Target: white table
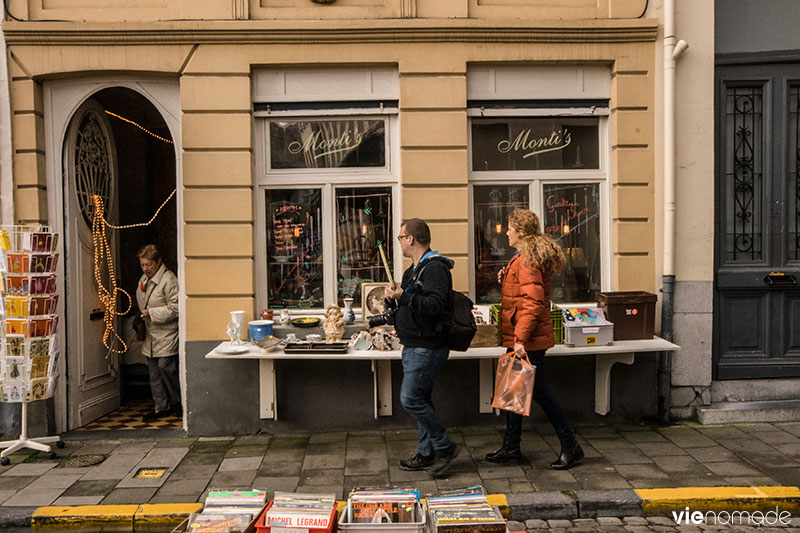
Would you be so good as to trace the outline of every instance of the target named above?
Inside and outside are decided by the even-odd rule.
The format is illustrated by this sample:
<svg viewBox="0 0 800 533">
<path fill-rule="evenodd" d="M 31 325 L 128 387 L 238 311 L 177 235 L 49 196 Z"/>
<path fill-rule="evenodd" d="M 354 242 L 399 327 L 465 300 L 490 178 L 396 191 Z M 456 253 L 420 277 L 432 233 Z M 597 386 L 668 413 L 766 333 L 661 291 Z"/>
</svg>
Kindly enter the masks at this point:
<svg viewBox="0 0 800 533">
<path fill-rule="evenodd" d="M 260 399 L 260 419 L 277 419 L 277 412 L 275 365 L 275 360 L 370 360 L 373 374 L 373 409 L 375 417 L 392 415 L 391 359 L 401 360 L 401 351 L 351 350 L 344 354 L 286 354 L 280 349 L 266 351 L 249 343 L 243 344 L 247 351 L 239 354 L 225 354 L 216 350 L 221 347 L 230 347 L 230 342 L 226 341 L 204 356 L 210 359 L 253 359 L 259 361 Z M 557 345 L 547 351 L 547 356 L 594 356 L 596 361 L 595 370 L 595 412 L 604 416 L 610 411 L 610 376 L 612 366 L 617 363 L 632 364 L 636 353 L 671 351 L 680 350 L 679 346 L 658 337 L 643 340 L 616 341 L 613 345 L 580 347 Z M 480 359 L 479 383 L 480 413 L 492 413 L 491 402 L 493 388 L 495 360 L 508 350 L 501 347 L 470 348 L 467 352 L 450 352 L 450 359 Z"/>
</svg>

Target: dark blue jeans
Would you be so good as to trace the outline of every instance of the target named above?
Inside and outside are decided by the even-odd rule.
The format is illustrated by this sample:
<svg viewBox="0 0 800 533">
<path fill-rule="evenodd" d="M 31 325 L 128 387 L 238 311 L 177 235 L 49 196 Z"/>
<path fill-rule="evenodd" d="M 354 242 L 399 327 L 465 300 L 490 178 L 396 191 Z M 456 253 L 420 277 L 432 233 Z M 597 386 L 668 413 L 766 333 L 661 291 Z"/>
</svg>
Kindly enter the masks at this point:
<svg viewBox="0 0 800 533">
<path fill-rule="evenodd" d="M 432 349 L 408 347 L 403 347 L 402 354 L 403 378 L 401 387 L 400 398 L 402 407 L 414 418 L 417 423 L 419 431 L 418 453 L 426 457 L 433 455 L 434 451 L 440 451 L 452 449 L 453 444 L 448 435 L 445 427 L 436 413 L 431 398 L 434 382 L 447 360 L 449 352 L 448 348 L 440 349 Z"/>
<path fill-rule="evenodd" d="M 552 425 L 563 448 L 568 447 L 574 442 L 575 438 L 562 406 L 549 387 L 547 375 L 544 350 L 529 351 L 528 356 L 531 363 L 536 366 L 533 400 L 540 406 Z M 519 445 L 521 438 L 523 422 L 523 415 L 506 411 L 506 425 L 505 442 L 513 447 Z"/>
</svg>

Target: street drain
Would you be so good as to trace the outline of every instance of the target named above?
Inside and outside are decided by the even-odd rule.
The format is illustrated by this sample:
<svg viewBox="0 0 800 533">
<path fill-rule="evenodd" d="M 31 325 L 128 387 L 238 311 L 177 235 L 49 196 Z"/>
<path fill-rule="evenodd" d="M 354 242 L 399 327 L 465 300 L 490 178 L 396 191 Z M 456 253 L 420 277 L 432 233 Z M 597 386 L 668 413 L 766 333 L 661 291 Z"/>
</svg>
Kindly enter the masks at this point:
<svg viewBox="0 0 800 533">
<path fill-rule="evenodd" d="M 91 454 L 85 455 L 74 456 L 63 459 L 60 463 L 60 467 L 71 468 L 75 468 L 86 467 L 96 465 L 104 461 L 106 457 L 105 455 L 97 454 Z"/>
</svg>

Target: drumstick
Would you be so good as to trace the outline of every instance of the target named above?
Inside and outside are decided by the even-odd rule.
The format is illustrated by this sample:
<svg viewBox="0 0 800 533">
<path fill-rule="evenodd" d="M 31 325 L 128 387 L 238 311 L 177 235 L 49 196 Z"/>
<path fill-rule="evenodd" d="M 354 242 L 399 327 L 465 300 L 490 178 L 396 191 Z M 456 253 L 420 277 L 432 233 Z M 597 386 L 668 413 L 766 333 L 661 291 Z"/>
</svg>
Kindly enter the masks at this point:
<svg viewBox="0 0 800 533">
<path fill-rule="evenodd" d="M 382 262 L 390 283 L 393 289 L 395 287 L 395 283 L 393 279 L 384 250 L 383 249 L 383 244 L 380 242 L 378 246 Z"/>
</svg>

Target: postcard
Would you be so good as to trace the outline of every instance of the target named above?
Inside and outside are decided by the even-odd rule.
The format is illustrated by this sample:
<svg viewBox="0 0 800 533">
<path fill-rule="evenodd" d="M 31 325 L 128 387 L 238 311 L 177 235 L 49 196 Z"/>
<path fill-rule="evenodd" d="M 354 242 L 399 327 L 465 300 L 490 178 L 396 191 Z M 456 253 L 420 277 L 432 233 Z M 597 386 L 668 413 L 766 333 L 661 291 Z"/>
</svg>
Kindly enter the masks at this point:
<svg viewBox="0 0 800 533">
<path fill-rule="evenodd" d="M 6 352 L 8 356 L 14 356 L 25 357 L 25 340 L 24 336 L 16 334 L 18 335 L 7 335 L 5 339 L 6 347 Z"/>
<path fill-rule="evenodd" d="M 48 367 L 50 360 L 50 356 L 41 356 L 39 357 L 32 357 L 31 360 L 30 367 L 29 376 L 31 380 L 46 378 L 48 374 Z"/>
<path fill-rule="evenodd" d="M 2 385 L 3 398 L 5 402 L 22 402 L 25 395 L 25 381 L 11 381 L 9 382 L 3 382 Z"/>
<path fill-rule="evenodd" d="M 29 401 L 33 401 L 42 400 L 46 399 L 47 387 L 47 379 L 46 378 L 42 379 L 38 379 L 30 381 L 30 388 Z"/>
<path fill-rule="evenodd" d="M 30 272 L 29 263 L 29 254 L 25 253 L 9 253 L 7 256 L 8 273 L 18 273 L 20 274 Z"/>
<path fill-rule="evenodd" d="M 6 357 L 5 360 L 3 376 L 3 381 L 17 381 L 23 379 L 25 372 L 25 357 Z"/>
</svg>

